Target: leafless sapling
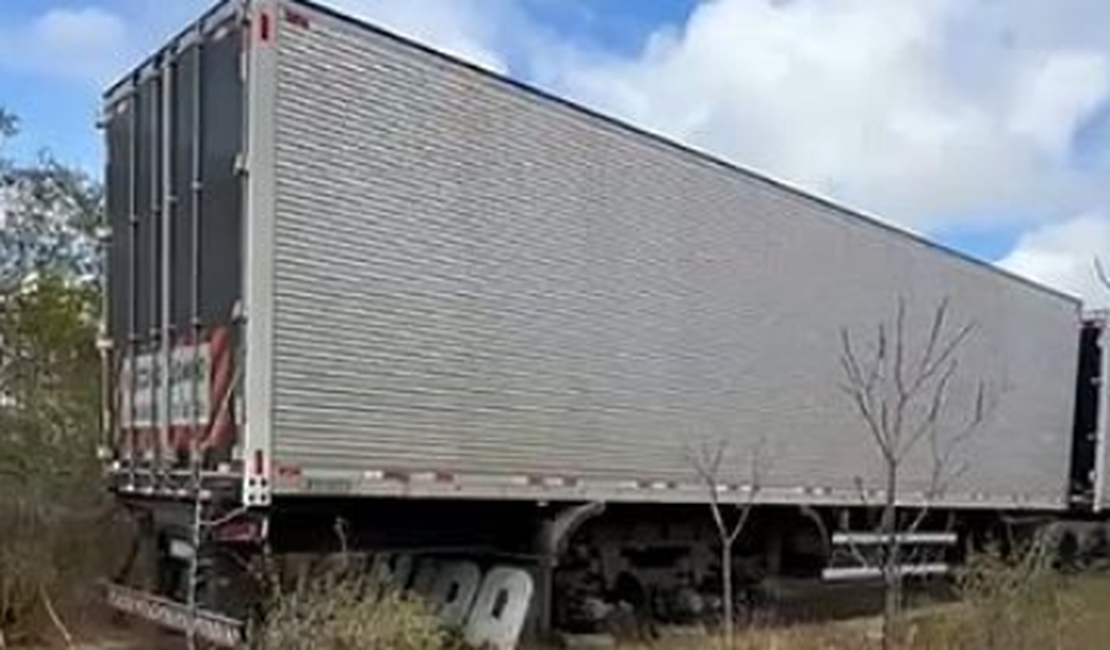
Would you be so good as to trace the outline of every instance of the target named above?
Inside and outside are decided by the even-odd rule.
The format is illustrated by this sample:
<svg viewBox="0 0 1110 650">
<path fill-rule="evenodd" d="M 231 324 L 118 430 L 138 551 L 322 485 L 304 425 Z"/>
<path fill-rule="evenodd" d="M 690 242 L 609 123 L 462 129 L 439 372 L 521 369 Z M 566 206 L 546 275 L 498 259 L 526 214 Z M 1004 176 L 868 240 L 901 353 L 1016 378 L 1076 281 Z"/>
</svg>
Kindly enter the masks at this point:
<svg viewBox="0 0 1110 650">
<path fill-rule="evenodd" d="M 689 461 L 708 496 L 711 513 L 719 539 L 722 576 L 723 626 L 724 637 L 729 648 L 733 647 L 735 603 L 734 593 L 732 551 L 737 541 L 744 532 L 761 485 L 762 444 L 758 445 L 751 453 L 748 483 L 743 485 L 727 484 L 725 463 L 728 449 L 727 442 L 722 440 L 712 444 L 705 444 L 695 453 L 688 453 Z M 729 498 L 729 493 L 744 494 L 739 498 Z"/>
<path fill-rule="evenodd" d="M 968 469 L 955 453 L 983 423 L 988 409 L 985 382 L 977 379 L 968 413 L 952 415 L 952 410 L 965 408 L 952 402 L 953 386 L 961 370 L 961 355 L 976 329 L 976 323 L 952 324 L 948 298 L 938 303 L 920 341 L 907 332 L 907 311 L 905 299 L 899 297 L 893 322 L 881 322 L 869 342 L 861 344 L 846 327 L 841 330 L 842 389 L 854 406 L 881 459 L 884 485 L 879 528 L 881 544 L 881 574 L 884 582 L 883 647 L 889 647 L 900 614 L 903 588 L 901 565 L 903 540 L 918 530 L 930 513 L 930 506 L 943 496 L 953 481 Z M 931 465 L 912 517 L 902 518 L 900 492 L 903 471 L 910 456 L 920 456 L 926 445 Z M 859 479 L 860 494 L 867 496 Z"/>
</svg>

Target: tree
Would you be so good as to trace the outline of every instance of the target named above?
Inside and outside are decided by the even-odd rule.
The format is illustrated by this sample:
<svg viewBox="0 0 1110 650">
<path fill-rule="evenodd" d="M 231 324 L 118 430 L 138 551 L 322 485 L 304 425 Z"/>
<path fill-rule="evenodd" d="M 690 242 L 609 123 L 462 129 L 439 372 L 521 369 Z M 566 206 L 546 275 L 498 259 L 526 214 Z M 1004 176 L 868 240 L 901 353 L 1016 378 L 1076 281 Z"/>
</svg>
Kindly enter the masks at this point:
<svg viewBox="0 0 1110 650">
<path fill-rule="evenodd" d="M 735 611 L 732 555 L 734 546 L 746 527 L 756 497 L 761 487 L 762 443 L 753 451 L 750 460 L 750 482 L 746 487 L 746 497 L 740 501 L 731 501 L 725 498 L 724 493 L 739 486 L 731 487 L 725 483 L 724 464 L 728 448 L 727 442 L 722 440 L 714 445 L 703 445 L 697 453 L 688 453 L 688 459 L 709 497 L 709 505 L 719 540 L 721 557 L 723 613 L 724 634 L 728 649 L 734 647 L 734 617 Z M 732 509 L 736 511 L 734 517 L 728 514 Z"/>
<path fill-rule="evenodd" d="M 901 569 L 903 537 L 916 532 L 928 516 L 931 504 L 944 495 L 951 483 L 968 469 L 956 457 L 956 452 L 983 423 L 987 412 L 986 383 L 977 379 L 968 414 L 955 414 L 951 396 L 959 373 L 961 352 L 975 331 L 976 324 L 950 325 L 950 300 L 944 299 L 936 306 L 922 341 L 915 341 L 906 327 L 907 310 L 904 298 L 899 298 L 892 323 L 880 322 L 870 345 L 860 346 L 846 327 L 841 330 L 841 361 L 844 377 L 842 388 L 854 406 L 881 460 L 884 486 L 879 528 L 881 543 L 881 571 L 884 583 L 883 648 L 890 647 L 902 608 L 903 582 Z M 923 497 L 913 517 L 904 521 L 900 500 L 900 489 L 907 460 L 921 455 L 927 445 L 929 470 Z"/>
<path fill-rule="evenodd" d="M 104 197 L 102 187 L 81 171 L 69 168 L 44 153 L 31 163 L 18 163 L 0 156 L 0 285 L 0 292 L 6 294 L 18 289 L 20 284 L 43 274 L 53 274 L 74 282 L 92 283 L 99 279 L 101 272 L 96 231 L 104 219 Z M 0 109 L 0 155 L 5 141 L 17 134 L 15 119 Z"/>
<path fill-rule="evenodd" d="M 98 441 L 99 361 L 95 346 L 100 299 L 97 278 L 99 269 L 93 232 L 102 215 L 100 187 L 81 174 L 43 156 L 28 165 L 0 156 L 0 421 L 0 531 L 0 643 L 2 648 L 7 637 L 30 631 L 37 619 L 49 618 L 62 628 L 52 602 L 70 571 L 82 569 L 81 560 L 89 558 L 87 542 L 91 521 L 100 517 L 101 494 L 95 448 Z M 0 109 L 0 145 L 16 134 L 16 121 Z"/>
</svg>

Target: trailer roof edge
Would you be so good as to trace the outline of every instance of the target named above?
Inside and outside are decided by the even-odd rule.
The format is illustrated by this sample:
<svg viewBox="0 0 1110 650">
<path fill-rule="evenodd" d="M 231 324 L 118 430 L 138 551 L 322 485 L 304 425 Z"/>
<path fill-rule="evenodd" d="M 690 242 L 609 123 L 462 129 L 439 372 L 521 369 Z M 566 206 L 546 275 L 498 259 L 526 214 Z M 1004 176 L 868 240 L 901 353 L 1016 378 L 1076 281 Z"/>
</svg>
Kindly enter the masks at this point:
<svg viewBox="0 0 1110 650">
<path fill-rule="evenodd" d="M 290 4 L 298 4 L 376 33 L 409 47 L 430 54 L 455 65 L 460 66 L 544 100 L 554 102 L 586 116 L 603 121 L 633 134 L 644 137 L 707 163 L 719 166 L 757 181 L 785 191 L 796 197 L 826 206 L 841 216 L 870 224 L 988 271 L 1042 293 L 1067 301 L 1075 306 L 1078 314 L 1083 303 L 1080 298 L 997 266 L 987 261 L 937 242 L 894 225 L 868 213 L 845 206 L 784 181 L 718 157 L 696 147 L 682 143 L 517 79 L 492 71 L 431 46 L 312 0 L 282 0 Z"/>
<path fill-rule="evenodd" d="M 691 157 L 701 162 L 716 166 L 785 192 L 796 198 L 813 202 L 828 208 L 836 215 L 854 222 L 867 224 L 991 273 L 1048 296 L 1063 300 L 1074 306 L 1078 318 L 1082 315 L 1083 303 L 1081 298 L 1000 267 L 990 262 L 892 224 L 864 211 L 846 206 L 785 181 L 711 154 L 694 146 L 680 142 L 533 85 L 487 69 L 431 46 L 312 0 L 280 0 L 288 4 L 300 5 L 385 37 L 404 46 L 436 57 L 455 66 L 464 68 L 539 99 L 560 105 L 586 117 L 603 122 Z M 239 8 L 237 0 L 221 0 L 188 25 L 108 88 L 103 95 L 104 106 L 109 107 L 139 74 L 166 51 L 173 48 L 192 30 L 213 28 L 221 24 Z"/>
</svg>

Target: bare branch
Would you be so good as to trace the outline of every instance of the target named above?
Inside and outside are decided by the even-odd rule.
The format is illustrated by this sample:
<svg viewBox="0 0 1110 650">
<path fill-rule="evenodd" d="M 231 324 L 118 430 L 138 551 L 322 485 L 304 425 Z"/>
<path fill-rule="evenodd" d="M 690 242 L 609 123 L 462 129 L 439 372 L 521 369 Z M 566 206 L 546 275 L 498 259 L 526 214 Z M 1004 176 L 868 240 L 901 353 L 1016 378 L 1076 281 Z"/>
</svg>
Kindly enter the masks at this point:
<svg viewBox="0 0 1110 650">
<path fill-rule="evenodd" d="M 698 454 L 686 453 L 691 466 L 705 486 L 710 500 L 711 513 L 720 534 L 726 537 L 728 530 L 721 511 L 720 500 L 720 469 L 723 459 L 726 445 L 725 441 L 720 441 L 715 447 L 711 447 L 707 442 L 702 445 Z"/>
<path fill-rule="evenodd" d="M 935 376 L 940 370 L 956 353 L 959 348 L 976 328 L 975 323 L 968 323 L 942 347 L 940 351 L 923 370 L 918 379 L 913 390 L 914 394 L 923 385 Z"/>
<path fill-rule="evenodd" d="M 903 368 L 905 351 L 905 299 L 901 294 L 898 298 L 895 326 L 894 370 L 892 378 L 898 398 L 904 401 L 906 394 L 904 372 Z"/>
<path fill-rule="evenodd" d="M 853 401 L 881 453 L 887 458 L 890 445 L 883 425 L 884 417 L 875 411 L 874 385 L 880 375 L 880 370 L 885 353 L 885 338 L 884 329 L 880 326 L 878 347 L 870 369 L 865 373 L 854 349 L 847 329 L 841 329 L 841 340 L 842 344 L 841 363 L 847 376 L 841 388 Z"/>
<path fill-rule="evenodd" d="M 926 369 L 930 365 L 938 343 L 944 328 L 949 306 L 949 298 L 945 297 L 940 302 L 934 314 L 927 341 L 916 372 L 919 377 L 925 374 Z"/>
<path fill-rule="evenodd" d="M 984 383 L 979 383 L 969 416 L 946 441 L 942 440 L 942 429 L 952 426 L 952 418 L 945 417 L 945 411 L 951 407 L 949 397 L 961 367 L 959 352 L 975 330 L 975 323 L 969 323 L 953 331 L 950 327 L 950 300 L 946 298 L 939 302 L 933 314 L 919 355 L 913 353 L 906 298 L 899 296 L 892 324 L 878 323 L 874 348 L 860 347 L 846 329 L 841 330 L 841 364 L 844 374 L 841 388 L 850 399 L 883 459 L 886 485 L 879 525 L 884 536 L 882 562 L 887 595 L 884 617 L 884 640 L 890 622 L 900 609 L 901 577 L 897 567 L 901 560 L 901 533 L 916 531 L 928 518 L 932 504 L 967 468 L 956 463 L 956 451 L 984 421 L 989 408 Z M 929 480 L 920 506 L 908 522 L 900 516 L 899 487 L 903 463 L 914 454 L 925 438 L 929 438 Z M 857 482 L 862 504 L 869 505 L 861 478 Z M 866 555 L 853 547 L 854 556 L 865 562 Z"/>
<path fill-rule="evenodd" d="M 933 389 L 928 408 L 919 425 L 913 432 L 902 449 L 899 450 L 899 460 L 903 460 L 918 444 L 925 434 L 931 432 L 936 433 L 940 416 L 946 401 L 949 385 L 959 366 L 958 360 L 952 359 Z"/>
<path fill-rule="evenodd" d="M 53 625 L 62 637 L 67 649 L 71 649 L 75 647 L 74 640 L 72 635 L 58 614 L 51 600 L 44 587 L 40 583 L 39 588 L 39 594 L 41 602 Z"/>
<path fill-rule="evenodd" d="M 740 512 L 736 520 L 730 527 L 726 522 L 720 495 L 722 480 L 721 474 L 727 444 L 723 439 L 714 446 L 703 444 L 698 454 L 687 453 L 687 458 L 701 482 L 705 484 L 709 497 L 711 513 L 720 538 L 722 584 L 725 636 L 728 646 L 732 647 L 733 633 L 732 549 L 747 525 L 754 503 L 762 484 L 761 471 L 765 439 L 761 439 L 751 455 L 751 481 L 746 502 L 734 504 Z"/>
</svg>

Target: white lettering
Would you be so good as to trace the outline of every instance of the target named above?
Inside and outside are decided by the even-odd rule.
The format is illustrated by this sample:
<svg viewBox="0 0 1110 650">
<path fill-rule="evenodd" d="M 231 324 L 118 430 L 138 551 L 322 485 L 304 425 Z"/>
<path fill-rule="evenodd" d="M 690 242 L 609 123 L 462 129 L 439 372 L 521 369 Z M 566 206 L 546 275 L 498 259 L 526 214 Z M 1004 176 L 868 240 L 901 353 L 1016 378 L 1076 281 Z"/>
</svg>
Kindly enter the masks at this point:
<svg viewBox="0 0 1110 650">
<path fill-rule="evenodd" d="M 174 349 L 171 354 L 169 372 L 169 419 L 172 426 L 208 425 L 211 401 L 211 352 L 208 343 L 197 346 L 183 346 Z M 117 386 L 121 397 L 120 420 L 122 428 L 144 428 L 158 426 L 161 422 L 165 400 L 161 353 L 146 353 L 124 361 Z"/>
</svg>

